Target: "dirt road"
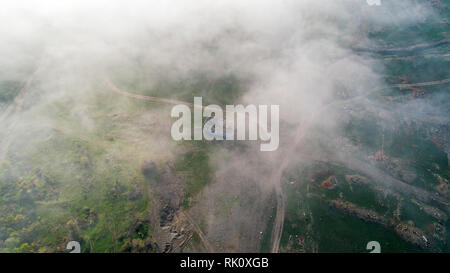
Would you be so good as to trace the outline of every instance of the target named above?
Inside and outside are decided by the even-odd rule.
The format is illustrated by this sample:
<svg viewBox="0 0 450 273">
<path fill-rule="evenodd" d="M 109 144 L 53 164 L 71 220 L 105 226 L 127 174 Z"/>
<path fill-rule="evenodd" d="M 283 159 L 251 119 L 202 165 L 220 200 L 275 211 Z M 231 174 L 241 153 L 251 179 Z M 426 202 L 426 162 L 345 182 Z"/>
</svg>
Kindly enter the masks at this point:
<svg viewBox="0 0 450 273">
<path fill-rule="evenodd" d="M 311 119 L 304 119 L 300 124 L 293 137 L 295 142 L 289 147 L 285 147 L 285 151 L 280 153 L 280 164 L 278 168 L 273 172 L 270 178 L 270 182 L 275 186 L 277 201 L 277 205 L 276 214 L 272 231 L 271 244 L 271 253 L 278 253 L 283 229 L 285 213 L 285 209 L 287 201 L 283 191 L 281 183 L 283 174 L 285 170 L 288 166 L 295 153 L 298 152 L 296 149 L 300 144 L 303 140 L 306 134 L 309 123 L 304 120 L 313 120 Z"/>
<path fill-rule="evenodd" d="M 285 206 L 286 202 L 285 197 L 280 184 L 279 184 L 274 188 L 276 189 L 277 205 L 275 221 L 274 222 L 274 226 L 272 230 L 271 241 L 271 252 L 274 253 L 278 253 L 283 230 L 285 211 Z M 277 176 L 278 178 L 278 173 Z"/>
<path fill-rule="evenodd" d="M 113 91 L 124 96 L 138 99 L 143 100 L 158 102 L 169 104 L 178 105 L 186 105 L 194 108 L 194 104 L 182 101 L 171 99 L 141 95 L 130 93 L 126 91 L 124 91 L 120 89 L 109 80 L 106 80 L 106 83 L 111 89 Z"/>
</svg>

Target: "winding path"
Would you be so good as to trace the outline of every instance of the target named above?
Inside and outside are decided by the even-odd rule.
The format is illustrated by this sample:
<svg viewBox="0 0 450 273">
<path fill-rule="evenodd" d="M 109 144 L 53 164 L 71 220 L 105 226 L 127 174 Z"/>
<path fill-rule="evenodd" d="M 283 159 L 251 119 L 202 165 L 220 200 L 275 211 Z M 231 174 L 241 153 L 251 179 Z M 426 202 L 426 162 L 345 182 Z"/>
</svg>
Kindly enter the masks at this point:
<svg viewBox="0 0 450 273">
<path fill-rule="evenodd" d="M 373 53 L 382 55 L 395 54 L 407 54 L 420 52 L 431 49 L 436 48 L 450 44 L 450 40 L 445 39 L 440 41 L 428 44 L 424 44 L 414 45 L 409 47 L 403 48 L 396 48 L 382 49 L 360 48 L 353 48 L 354 51 L 358 52 L 362 52 Z"/>
</svg>

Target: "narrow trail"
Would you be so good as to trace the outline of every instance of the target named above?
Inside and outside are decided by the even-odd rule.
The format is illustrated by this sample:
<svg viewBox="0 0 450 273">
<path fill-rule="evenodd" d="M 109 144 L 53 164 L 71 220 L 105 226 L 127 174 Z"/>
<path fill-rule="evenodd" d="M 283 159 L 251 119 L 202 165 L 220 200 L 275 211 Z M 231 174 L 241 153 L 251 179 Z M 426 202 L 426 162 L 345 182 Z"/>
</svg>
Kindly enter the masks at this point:
<svg viewBox="0 0 450 273">
<path fill-rule="evenodd" d="M 369 53 L 373 53 L 382 55 L 395 54 L 408 54 L 421 52 L 432 49 L 448 45 L 450 44 L 450 40 L 446 39 L 440 41 L 428 44 L 422 44 L 414 45 L 409 47 L 399 48 L 375 49 L 377 48 L 354 48 L 352 49 L 356 52 Z"/>
<path fill-rule="evenodd" d="M 199 236 L 203 244 L 209 253 L 214 253 L 214 249 L 208 241 L 206 237 L 200 228 L 197 224 L 191 217 L 187 212 L 181 211 L 179 212 L 183 215 L 184 215 L 191 225 L 192 225 L 196 232 Z"/>
<path fill-rule="evenodd" d="M 165 104 L 180 105 L 186 105 L 192 107 L 199 107 L 197 106 L 196 106 L 192 103 L 190 103 L 178 100 L 162 98 L 135 94 L 125 91 L 120 89 L 109 80 L 106 80 L 106 84 L 110 87 L 112 91 L 121 95 L 141 100 L 145 100 L 149 101 L 165 103 Z M 206 108 L 203 105 L 202 108 Z"/>
<path fill-rule="evenodd" d="M 1 129 L 5 132 L 8 132 L 4 139 L 0 142 L 0 163 L 4 161 L 5 157 L 13 140 L 10 133 L 12 132 L 18 123 L 15 121 L 8 125 L 6 123 L 6 118 L 17 113 L 24 100 L 25 95 L 27 92 L 34 78 L 35 72 L 28 79 L 25 84 L 16 96 L 13 101 L 5 110 L 0 116 L 0 124 L 5 122 L 4 129 Z"/>
<path fill-rule="evenodd" d="M 398 60 L 415 58 L 422 57 L 442 57 L 440 58 L 446 57 L 450 57 L 450 54 L 446 53 L 442 54 L 436 53 L 427 53 L 425 54 L 416 55 L 398 56 L 390 56 L 382 58 L 382 59 L 386 61 L 393 60 Z"/>
<path fill-rule="evenodd" d="M 283 229 L 284 222 L 285 210 L 286 199 L 282 189 L 280 183 L 277 183 L 275 187 L 276 192 L 277 204 L 276 214 L 272 231 L 271 240 L 271 253 L 278 253 Z M 271 178 L 272 182 L 274 180 L 281 179 L 282 174 L 281 167 Z"/>
<path fill-rule="evenodd" d="M 419 87 L 427 86 L 438 85 L 448 83 L 450 83 L 450 78 L 446 78 L 448 79 L 445 79 L 437 81 L 423 82 L 419 83 L 403 84 L 395 84 L 390 87 L 393 87 L 402 88 Z"/>
</svg>

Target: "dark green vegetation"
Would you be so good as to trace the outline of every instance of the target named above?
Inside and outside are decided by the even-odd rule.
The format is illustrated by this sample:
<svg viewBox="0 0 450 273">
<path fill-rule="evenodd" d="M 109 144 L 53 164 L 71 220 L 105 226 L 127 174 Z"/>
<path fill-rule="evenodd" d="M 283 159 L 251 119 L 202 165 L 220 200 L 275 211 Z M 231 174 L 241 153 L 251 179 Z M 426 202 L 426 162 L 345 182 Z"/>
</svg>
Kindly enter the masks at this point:
<svg viewBox="0 0 450 273">
<path fill-rule="evenodd" d="M 184 175 L 185 187 L 185 195 L 183 201 L 183 207 L 188 209 L 191 205 L 191 198 L 200 192 L 212 179 L 213 171 L 211 167 L 209 162 L 207 146 L 203 144 L 197 144 L 193 151 L 189 151 L 179 157 L 176 163 L 176 169 L 180 174 Z"/>
<path fill-rule="evenodd" d="M 289 251 L 296 252 L 311 252 L 315 251 L 324 252 L 369 252 L 365 249 L 367 243 L 371 241 L 381 242 L 382 252 L 422 252 L 422 250 L 404 241 L 391 230 L 377 223 L 368 222 L 351 215 L 346 214 L 330 205 L 328 201 L 342 199 L 373 211 L 386 218 L 395 218 L 396 210 L 399 202 L 394 194 L 386 192 L 377 187 L 373 187 L 374 182 L 369 180 L 359 183 L 349 183 L 344 175 L 356 175 L 354 171 L 339 166 L 318 162 L 300 171 L 294 168 L 286 174 L 288 181 L 296 181 L 292 184 L 285 184 L 283 188 L 287 195 L 288 202 L 282 240 L 281 244 Z M 418 227 L 424 228 L 428 224 L 433 223 L 433 219 L 421 211 L 414 211 L 414 214 L 404 213 L 399 220 L 406 221 L 413 219 Z M 321 183 L 330 176 L 335 176 L 337 184 L 333 189 L 322 188 Z M 417 222 L 416 219 L 427 219 L 423 222 Z M 402 212 L 407 209 L 402 207 Z M 406 200 L 406 204 L 412 204 Z"/>
<path fill-rule="evenodd" d="M 450 252 L 449 224 L 446 215 L 448 207 L 436 204 L 424 204 L 416 200 L 414 196 L 405 192 L 396 192 L 369 179 L 363 172 L 348 169 L 342 165 L 317 161 L 305 166 L 292 167 L 285 175 L 287 180 L 296 182 L 282 185 L 288 201 L 281 245 L 284 251 L 301 252 L 369 252 L 365 245 L 372 240 L 380 242 L 382 252 Z M 343 131 L 346 139 L 350 141 L 372 166 L 407 184 L 427 191 L 448 201 L 448 191 L 442 189 L 448 187 L 449 175 L 449 151 L 448 141 L 450 133 L 448 125 L 450 98 L 449 94 L 450 83 L 401 88 L 383 86 L 368 95 L 370 106 L 363 110 L 357 110 L 345 124 Z M 369 27 L 369 37 L 378 47 L 378 54 L 374 52 L 357 54 L 368 54 L 382 64 L 378 72 L 385 76 L 386 85 L 440 81 L 450 77 L 449 44 L 419 51 L 401 49 L 420 44 L 432 44 L 449 38 L 448 25 L 450 7 L 447 1 L 434 1 L 441 3 L 433 7 L 439 16 L 428 18 L 421 23 L 380 28 L 373 25 Z M 406 223 L 420 229 L 432 246 L 425 248 L 409 242 L 392 228 L 399 223 Z M 369 220 L 358 214 L 355 208 L 376 213 L 380 221 Z M 353 213 L 338 208 L 332 204 L 332 200 L 355 205 Z M 348 175 L 360 175 L 365 180 L 354 183 L 349 182 Z M 382 49 L 400 49 L 394 53 Z M 396 4 L 384 0 L 383 5 Z M 391 14 L 394 22 L 397 15 Z M 441 219 L 438 214 L 445 214 Z"/>
</svg>

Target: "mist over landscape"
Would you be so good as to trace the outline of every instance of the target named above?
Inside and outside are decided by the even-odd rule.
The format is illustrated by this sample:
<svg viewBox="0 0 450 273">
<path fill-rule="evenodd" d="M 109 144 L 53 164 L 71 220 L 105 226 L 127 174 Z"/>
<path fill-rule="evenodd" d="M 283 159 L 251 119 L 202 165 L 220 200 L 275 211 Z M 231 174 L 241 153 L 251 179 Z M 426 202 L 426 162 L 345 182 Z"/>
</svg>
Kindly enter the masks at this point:
<svg viewBox="0 0 450 273">
<path fill-rule="evenodd" d="M 0 252 L 69 252 L 66 246 L 69 241 L 79 241 L 82 252 L 148 252 L 153 253 L 188 252 L 367 252 L 366 245 L 371 241 L 380 242 L 383 252 L 449 252 L 448 217 L 449 210 L 450 110 L 449 24 L 450 4 L 446 1 L 382 0 L 380 5 L 370 5 L 364 0 L 240 1 L 173 0 L 167 1 L 7 1 L 0 8 L 0 190 Z M 192 105 L 195 97 L 202 97 L 204 105 L 279 105 L 279 146 L 275 151 L 261 152 L 260 141 L 228 140 L 175 141 L 171 135 L 171 108 L 178 104 Z"/>
</svg>

